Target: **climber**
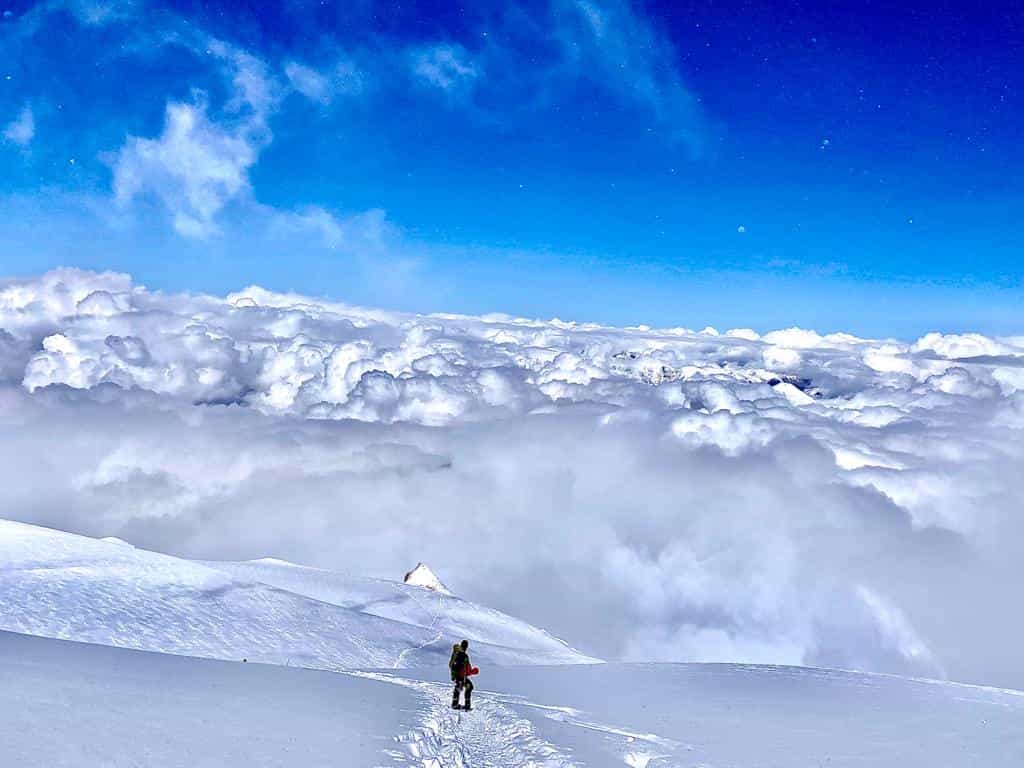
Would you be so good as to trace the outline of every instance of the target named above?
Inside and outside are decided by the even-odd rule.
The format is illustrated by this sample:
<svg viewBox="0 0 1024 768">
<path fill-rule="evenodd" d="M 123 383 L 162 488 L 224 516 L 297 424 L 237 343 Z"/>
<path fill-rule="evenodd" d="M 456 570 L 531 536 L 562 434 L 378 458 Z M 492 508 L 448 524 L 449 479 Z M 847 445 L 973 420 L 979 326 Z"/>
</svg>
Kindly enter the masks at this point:
<svg viewBox="0 0 1024 768">
<path fill-rule="evenodd" d="M 468 640 L 463 640 L 453 646 L 449 664 L 451 678 L 454 684 L 452 703 L 452 708 L 467 711 L 471 711 L 471 696 L 474 686 L 469 678 L 479 672 L 478 668 L 472 666 L 468 654 Z M 459 706 L 460 691 L 464 691 L 464 705 Z"/>
</svg>

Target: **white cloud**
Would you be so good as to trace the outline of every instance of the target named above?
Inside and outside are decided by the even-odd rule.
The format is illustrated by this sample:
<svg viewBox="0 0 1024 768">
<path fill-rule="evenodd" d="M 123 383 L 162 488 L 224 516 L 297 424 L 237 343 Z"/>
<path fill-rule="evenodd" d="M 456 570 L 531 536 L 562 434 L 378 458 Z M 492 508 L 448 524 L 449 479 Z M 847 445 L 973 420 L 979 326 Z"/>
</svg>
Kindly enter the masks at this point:
<svg viewBox="0 0 1024 768">
<path fill-rule="evenodd" d="M 505 317 L 421 316 L 366 309 L 252 287 L 224 297 L 151 294 L 125 277 L 66 270 L 0 286 L 0 482 L 5 487 L 3 515 L 201 557 L 251 557 L 269 554 L 318 565 L 392 574 L 421 559 L 442 568 L 455 590 L 531 619 L 599 656 L 829 664 L 1020 685 L 1024 677 L 1015 640 L 1024 627 L 1015 609 L 1024 553 L 1017 478 L 1024 467 L 1022 340 L 972 337 L 973 348 L 1003 351 L 968 363 L 957 340 L 935 336 L 917 344 L 817 335 L 797 328 L 764 336 L 601 326 Z M 310 229 L 344 246 L 387 236 L 386 219 L 350 220 L 310 208 L 281 225 Z M 767 367 L 775 343 L 782 345 L 785 370 Z M 903 361 L 898 369 L 869 364 L 878 355 Z"/>
<path fill-rule="evenodd" d="M 256 56 L 216 39 L 210 39 L 207 43 L 207 51 L 223 63 L 225 77 L 233 87 L 233 92 L 226 106 L 227 110 L 235 112 L 247 111 L 250 122 L 245 126 L 251 130 L 262 128 L 266 118 L 277 105 L 280 99 L 279 88 L 275 80 L 269 77 L 265 63 Z"/>
<path fill-rule="evenodd" d="M 292 236 L 312 234 L 320 239 L 324 246 L 332 250 L 341 251 L 357 259 L 369 270 L 385 266 L 392 269 L 398 266 L 402 235 L 399 229 L 388 220 L 385 211 L 378 208 L 355 214 L 337 214 L 319 206 L 307 206 L 291 211 L 268 211 L 266 217 L 270 223 L 270 235 Z"/>
<path fill-rule="evenodd" d="M 409 53 L 413 73 L 421 82 L 444 91 L 453 93 L 466 92 L 482 74 L 467 52 L 461 45 L 444 43 L 417 49 Z"/>
<path fill-rule="evenodd" d="M 364 91 L 365 85 L 365 76 L 354 62 L 342 58 L 329 70 L 321 71 L 294 61 L 287 62 L 284 67 L 285 75 L 293 89 L 315 103 L 323 105 L 329 104 L 339 95 L 355 96 Z"/>
<path fill-rule="evenodd" d="M 338 217 L 321 207 L 311 207 L 297 211 L 279 214 L 274 220 L 275 228 L 286 233 L 294 233 L 311 232 L 319 236 L 328 248 L 335 249 L 342 245 L 345 239 L 344 226 L 342 221 Z"/>
<path fill-rule="evenodd" d="M 319 206 L 301 206 L 294 210 L 278 209 L 258 204 L 252 197 L 249 173 L 272 138 L 268 120 L 276 113 L 289 86 L 314 101 L 327 103 L 337 94 L 357 94 L 363 87 L 363 75 L 349 60 L 338 60 L 329 76 L 291 61 L 283 67 L 288 86 L 269 71 L 266 62 L 242 49 L 201 34 L 176 36 L 172 39 L 199 54 L 211 57 L 230 92 L 219 109 L 209 103 L 207 92 L 195 90 L 192 103 L 168 102 L 163 132 L 155 137 L 128 136 L 120 149 L 110 156 L 115 201 L 124 210 L 140 199 L 158 202 L 170 215 L 174 230 L 186 237 L 203 239 L 222 232 L 218 220 L 231 204 L 242 205 L 273 233 L 317 234 L 327 248 L 336 249 L 343 245 L 364 258 L 381 249 L 381 234 L 391 228 L 382 224 L 383 213 L 375 210 L 340 217 Z"/>
<path fill-rule="evenodd" d="M 76 18 L 80 23 L 89 26 L 102 26 L 117 21 L 121 21 L 133 17 L 138 9 L 138 3 L 131 0 L 58 0 L 48 4 L 52 8 L 67 8 Z"/>
<path fill-rule="evenodd" d="M 249 190 L 248 172 L 258 157 L 258 147 L 240 134 L 208 120 L 204 103 L 192 104 L 170 103 L 167 108 L 163 133 L 155 139 L 130 137 L 117 155 L 114 167 L 114 191 L 117 202 L 124 206 L 142 195 L 154 195 L 170 211 L 175 229 L 182 235 L 201 238 L 217 232 L 215 218 L 228 203 Z"/>
<path fill-rule="evenodd" d="M 272 139 L 266 120 L 280 101 L 279 86 L 267 73 L 265 64 L 259 58 L 216 39 L 206 39 L 206 52 L 221 63 L 224 78 L 232 88 L 220 120 L 211 119 L 206 94 L 198 91 L 194 103 L 168 102 L 162 135 L 155 138 L 129 136 L 112 160 L 114 197 L 123 208 L 142 196 L 160 201 L 170 214 L 175 230 L 185 237 L 205 238 L 217 232 L 216 218 L 228 204 L 245 196 L 250 192 L 249 171 L 257 161 L 260 151 Z"/>
<path fill-rule="evenodd" d="M 288 62 L 285 66 L 285 73 L 293 88 L 309 99 L 322 104 L 330 103 L 330 86 L 328 78 L 313 68 L 294 62 Z"/>
<path fill-rule="evenodd" d="M 1003 343 L 979 334 L 951 334 L 929 333 L 917 341 L 911 348 L 913 352 L 933 352 L 941 357 L 950 358 L 965 358 L 1013 354 L 1020 349 L 1012 343 Z"/>
<path fill-rule="evenodd" d="M 20 112 L 16 118 L 6 125 L 3 131 L 3 135 L 6 140 L 26 148 L 32 141 L 35 135 L 35 119 L 33 110 L 29 106 L 25 106 Z"/>
</svg>

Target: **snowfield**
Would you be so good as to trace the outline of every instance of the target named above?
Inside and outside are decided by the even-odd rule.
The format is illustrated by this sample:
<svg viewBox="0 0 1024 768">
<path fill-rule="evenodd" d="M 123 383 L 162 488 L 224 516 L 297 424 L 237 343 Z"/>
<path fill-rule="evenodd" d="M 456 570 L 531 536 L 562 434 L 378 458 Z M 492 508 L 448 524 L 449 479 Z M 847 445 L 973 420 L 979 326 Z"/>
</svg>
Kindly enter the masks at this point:
<svg viewBox="0 0 1024 768">
<path fill-rule="evenodd" d="M 791 768 L 797 766 L 924 768 L 928 766 L 1019 766 L 1024 760 L 1024 693 L 895 677 L 810 668 L 722 664 L 610 664 L 585 667 L 487 669 L 477 692 L 484 714 L 494 708 L 496 720 L 526 719 L 531 725 L 529 736 L 539 751 L 555 745 L 558 756 L 550 765 L 665 767 Z M 485 751 L 466 744 L 467 766 L 529 764 L 489 762 Z M 434 720 L 444 729 L 448 725 L 439 708 Z M 446 685 L 430 688 L 440 697 Z"/>
<path fill-rule="evenodd" d="M 1024 758 L 1024 692 L 820 669 L 724 664 L 596 664 L 549 635 L 514 618 L 423 587 L 331 573 L 270 559 L 247 563 L 196 563 L 135 548 L 122 541 L 101 540 L 0 520 L 0 628 L 25 634 L 0 633 L 0 710 L 5 760 L 22 767 L 133 766 L 412 766 L 416 768 L 527 768 L 569 766 L 727 766 L 747 768 L 830 765 L 844 767 L 1019 766 Z M 446 665 L 451 641 L 471 637 L 471 656 L 481 668 L 472 713 L 452 712 Z"/>
<path fill-rule="evenodd" d="M 1024 695 L 1018 692 L 823 670 L 729 665 L 604 665 L 484 669 L 474 712 L 459 714 L 447 709 L 449 684 L 414 672 L 340 673 L 177 657 L 0 633 L 0 706 L 5 764 L 28 768 L 134 767 L 199 768 L 408 766 L 418 768 L 548 768 L 575 766 L 647 768 L 687 767 L 776 768 L 825 765 L 840 768 L 1016 768 L 1024 758 Z"/>
<path fill-rule="evenodd" d="M 3 718 L 3 765 L 21 768 L 194 768 L 329 768 L 390 765 L 387 752 L 395 747 L 394 735 L 415 726 L 415 703 L 405 690 L 352 677 L 276 666 L 223 662 L 149 653 L 0 633 L 0 712 Z"/>
<path fill-rule="evenodd" d="M 419 656 L 427 651 L 448 658 L 452 639 L 468 638 L 473 640 L 477 655 L 498 663 L 529 663 L 540 664 L 585 663 L 593 661 L 542 630 L 502 613 L 464 601 L 453 595 L 381 579 L 360 578 L 268 559 L 241 563 L 213 562 L 206 564 L 241 582 L 256 582 L 269 585 L 325 603 L 425 629 L 431 636 L 428 644 L 404 651 L 399 666 L 415 665 Z"/>
</svg>

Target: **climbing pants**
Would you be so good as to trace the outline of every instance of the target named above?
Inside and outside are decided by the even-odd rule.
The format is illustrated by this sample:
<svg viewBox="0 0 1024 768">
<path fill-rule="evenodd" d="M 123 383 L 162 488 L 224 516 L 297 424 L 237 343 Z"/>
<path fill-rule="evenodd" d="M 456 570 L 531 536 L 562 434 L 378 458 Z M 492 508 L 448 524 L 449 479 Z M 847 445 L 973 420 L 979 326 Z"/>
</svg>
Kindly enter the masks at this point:
<svg viewBox="0 0 1024 768">
<path fill-rule="evenodd" d="M 453 693 L 452 706 L 456 708 L 459 704 L 460 691 L 464 692 L 464 706 L 468 709 L 471 705 L 471 694 L 474 687 L 472 682 L 468 677 L 455 680 Z"/>
</svg>

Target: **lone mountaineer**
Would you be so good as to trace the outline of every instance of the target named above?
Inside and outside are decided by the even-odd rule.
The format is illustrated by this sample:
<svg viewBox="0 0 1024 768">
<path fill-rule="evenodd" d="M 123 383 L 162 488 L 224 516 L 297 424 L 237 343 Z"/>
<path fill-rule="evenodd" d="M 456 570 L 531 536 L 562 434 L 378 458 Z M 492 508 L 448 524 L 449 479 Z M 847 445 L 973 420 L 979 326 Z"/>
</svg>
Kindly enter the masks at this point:
<svg viewBox="0 0 1024 768">
<path fill-rule="evenodd" d="M 454 685 L 452 703 L 452 709 L 472 710 L 471 701 L 471 696 L 474 686 L 469 678 L 478 673 L 478 669 L 472 666 L 468 654 L 468 640 L 463 640 L 459 643 L 454 645 L 449 665 L 452 679 Z M 464 691 L 464 706 L 459 704 L 460 691 Z"/>
</svg>

